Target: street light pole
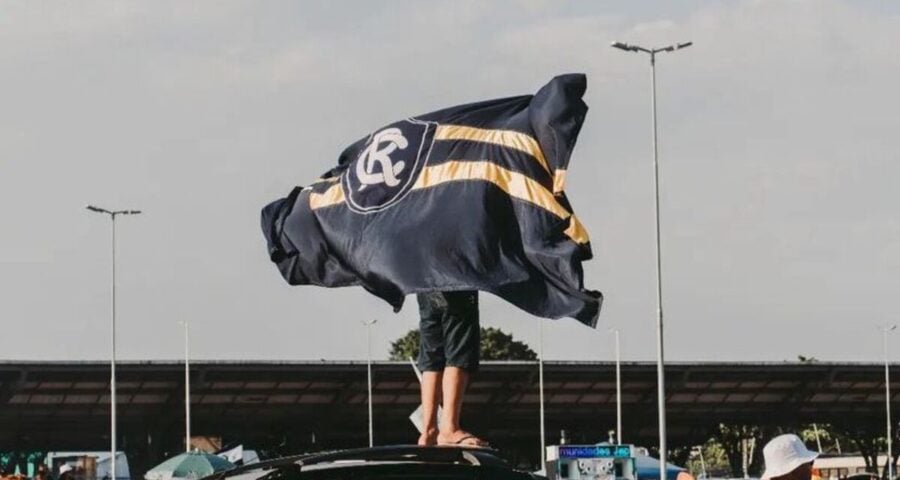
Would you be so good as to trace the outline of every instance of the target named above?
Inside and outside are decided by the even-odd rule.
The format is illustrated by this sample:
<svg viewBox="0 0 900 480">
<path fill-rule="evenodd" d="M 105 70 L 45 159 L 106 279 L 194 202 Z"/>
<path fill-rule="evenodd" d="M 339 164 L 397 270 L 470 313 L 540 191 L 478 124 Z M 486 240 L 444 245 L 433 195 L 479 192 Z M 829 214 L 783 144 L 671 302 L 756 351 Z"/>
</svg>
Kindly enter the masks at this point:
<svg viewBox="0 0 900 480">
<path fill-rule="evenodd" d="M 888 347 L 888 333 L 896 329 L 896 325 L 882 327 L 883 333 L 884 369 L 885 374 L 886 406 L 887 457 L 886 459 L 888 475 L 886 480 L 893 480 L 892 436 L 891 411 L 890 375 L 889 370 Z"/>
<path fill-rule="evenodd" d="M 692 42 L 687 42 L 675 44 L 664 47 L 650 49 L 639 46 L 626 44 L 621 42 L 614 42 L 610 46 L 624 51 L 648 53 L 650 57 L 651 75 L 652 140 L 655 201 L 654 205 L 655 223 L 656 257 L 657 323 L 657 355 L 658 399 L 660 480 L 665 479 L 667 450 L 666 439 L 665 383 L 664 372 L 664 350 L 661 263 L 660 208 L 658 155 L 657 134 L 657 110 L 655 64 L 656 53 L 671 52 L 692 46 Z"/>
<path fill-rule="evenodd" d="M 366 325 L 367 338 L 367 378 L 368 400 L 368 425 L 369 447 L 374 447 L 373 424 L 372 371 L 371 348 L 371 327 L 377 322 L 377 318 L 370 321 L 363 321 L 363 324 Z"/>
<path fill-rule="evenodd" d="M 621 391 L 621 367 L 620 344 L 620 337 L 618 329 L 612 329 L 615 338 L 616 386 L 616 399 L 617 411 L 616 436 L 617 444 L 622 445 L 622 414 Z"/>
<path fill-rule="evenodd" d="M 109 215 L 111 222 L 111 252 L 112 256 L 111 269 L 111 318 L 110 335 L 111 343 L 110 398 L 110 454 L 110 480 L 116 480 L 116 455 L 117 451 L 116 440 L 117 436 L 116 389 L 116 221 L 116 217 L 120 215 L 136 215 L 142 212 L 138 210 L 124 210 L 112 211 L 94 206 L 88 204 L 87 209 L 93 212 Z"/>
<path fill-rule="evenodd" d="M 185 376 L 185 447 L 188 454 L 191 450 L 191 429 L 190 406 L 190 391 L 189 342 L 189 325 L 187 321 L 180 321 L 184 328 L 184 344 L 185 366 L 184 376 Z"/>
<path fill-rule="evenodd" d="M 544 356 L 544 321 L 539 321 L 539 356 L 538 360 L 539 372 L 539 398 L 540 408 L 539 412 L 540 422 L 540 434 L 541 462 L 540 469 L 543 470 L 546 468 L 546 445 L 545 422 L 544 380 L 544 370 L 543 366 Z"/>
<path fill-rule="evenodd" d="M 702 446 L 695 446 L 694 448 L 697 452 L 698 453 L 701 465 L 702 478 L 708 478 L 705 461 L 703 455 Z"/>
<path fill-rule="evenodd" d="M 814 433 L 817 444 L 817 449 L 820 454 L 823 453 L 822 445 L 821 443 L 820 434 L 816 423 L 811 424 L 813 425 Z"/>
</svg>

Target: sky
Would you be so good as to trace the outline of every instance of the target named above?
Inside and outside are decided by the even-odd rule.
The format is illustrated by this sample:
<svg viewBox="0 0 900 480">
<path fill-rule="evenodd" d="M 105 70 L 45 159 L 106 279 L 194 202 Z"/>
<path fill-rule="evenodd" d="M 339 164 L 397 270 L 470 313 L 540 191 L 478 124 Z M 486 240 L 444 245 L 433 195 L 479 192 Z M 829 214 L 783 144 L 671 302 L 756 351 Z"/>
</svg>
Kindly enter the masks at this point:
<svg viewBox="0 0 900 480">
<path fill-rule="evenodd" d="M 366 358 L 364 319 L 378 319 L 371 332 L 374 358 L 386 358 L 390 342 L 417 325 L 417 307 L 411 296 L 400 313 L 362 290 L 287 286 L 269 260 L 258 222 L 261 207 L 331 168 L 345 145 L 394 120 L 462 103 L 534 92 L 557 73 L 586 72 L 589 113 L 570 165 L 566 194 L 593 239 L 594 258 L 585 265 L 585 284 L 606 294 L 599 325 L 595 331 L 572 320 L 539 320 L 490 295 L 481 295 L 482 325 L 501 328 L 536 348 L 543 323 L 545 358 L 553 360 L 613 360 L 611 327 L 621 330 L 623 360 L 655 360 L 656 317 L 649 63 L 646 57 L 609 48 L 614 40 L 653 46 L 693 40 L 693 47 L 657 58 L 663 283 L 667 360 L 784 361 L 802 355 L 833 361 L 873 361 L 882 358 L 880 324 L 899 322 L 895 300 L 900 279 L 900 96 L 895 85 L 900 75 L 900 4 L 890 1 L 786 0 L 684 1 L 476 1 L 472 0 L 319 2 L 161 1 L 4 2 L 0 29 L 0 360 L 100 360 L 108 358 L 110 306 L 110 221 L 83 208 L 90 204 L 145 213 L 118 219 L 118 356 L 122 359 L 177 359 L 182 353 L 181 320 L 190 322 L 192 356 L 199 359 L 349 360 Z"/>
</svg>

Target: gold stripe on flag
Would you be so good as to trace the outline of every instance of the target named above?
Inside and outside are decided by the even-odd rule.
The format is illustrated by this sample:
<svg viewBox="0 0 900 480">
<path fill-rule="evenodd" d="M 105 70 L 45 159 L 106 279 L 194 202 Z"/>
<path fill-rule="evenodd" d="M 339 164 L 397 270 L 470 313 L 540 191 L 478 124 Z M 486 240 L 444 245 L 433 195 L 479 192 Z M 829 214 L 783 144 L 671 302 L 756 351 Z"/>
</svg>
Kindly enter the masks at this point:
<svg viewBox="0 0 900 480">
<path fill-rule="evenodd" d="M 320 194 L 314 192 L 310 192 L 309 197 L 309 205 L 311 210 L 314 210 L 342 203 L 345 201 L 344 191 L 340 182 L 333 185 Z"/>
<path fill-rule="evenodd" d="M 558 194 L 564 191 L 567 170 L 563 169 L 556 169 L 553 180 L 553 193 Z"/>
<path fill-rule="evenodd" d="M 487 181 L 502 189 L 509 196 L 525 201 L 541 208 L 562 219 L 570 219 L 570 226 L 563 232 L 575 242 L 583 244 L 589 242 L 589 236 L 585 228 L 577 218 L 558 202 L 553 193 L 545 188 L 538 182 L 526 175 L 503 168 L 491 162 L 485 161 L 449 161 L 438 165 L 425 167 L 411 189 L 416 190 L 426 189 L 445 183 L 455 181 Z M 321 193 L 309 192 L 309 205 L 311 210 L 337 205 L 346 202 L 342 183 L 336 183 Z"/>
<path fill-rule="evenodd" d="M 479 180 L 491 182 L 512 197 L 525 201 L 546 210 L 562 219 L 571 218 L 570 225 L 565 231 L 566 235 L 578 243 L 589 243 L 589 237 L 582 224 L 567 210 L 559 203 L 553 194 L 538 182 L 523 174 L 505 169 L 493 163 L 485 161 L 472 162 L 468 161 L 449 161 L 438 165 L 426 167 L 422 172 L 414 185 L 413 189 L 424 189 L 448 182 L 454 181 Z"/>
<path fill-rule="evenodd" d="M 313 185 L 321 183 L 328 183 L 337 181 L 341 178 L 338 176 L 334 176 L 336 177 L 320 178 L 312 182 L 312 186 Z"/>
<path fill-rule="evenodd" d="M 487 129 L 457 125 L 438 125 L 435 134 L 435 140 L 463 140 L 488 143 L 510 148 L 532 155 L 546 172 L 551 173 L 550 168 L 537 141 L 531 136 L 511 130 Z"/>
</svg>

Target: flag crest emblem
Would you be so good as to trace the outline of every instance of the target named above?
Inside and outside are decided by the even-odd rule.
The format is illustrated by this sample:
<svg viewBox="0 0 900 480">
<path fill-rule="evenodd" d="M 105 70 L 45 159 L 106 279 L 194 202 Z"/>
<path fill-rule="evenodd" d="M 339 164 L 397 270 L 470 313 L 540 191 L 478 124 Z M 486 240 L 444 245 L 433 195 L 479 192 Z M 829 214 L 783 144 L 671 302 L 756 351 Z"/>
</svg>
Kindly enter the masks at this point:
<svg viewBox="0 0 900 480">
<path fill-rule="evenodd" d="M 431 149 L 437 124 L 413 119 L 407 119 L 392 124 L 370 135 L 359 155 L 343 173 L 341 180 L 349 209 L 357 213 L 374 213 L 390 207 L 403 199 L 410 190 L 425 166 Z"/>
</svg>

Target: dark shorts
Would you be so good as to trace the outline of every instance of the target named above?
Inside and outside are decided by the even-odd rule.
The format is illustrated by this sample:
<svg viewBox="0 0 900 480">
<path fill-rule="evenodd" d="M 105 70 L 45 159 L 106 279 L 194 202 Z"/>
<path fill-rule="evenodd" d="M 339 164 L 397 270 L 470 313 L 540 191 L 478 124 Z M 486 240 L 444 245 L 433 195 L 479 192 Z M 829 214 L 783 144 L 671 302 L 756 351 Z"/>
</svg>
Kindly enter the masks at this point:
<svg viewBox="0 0 900 480">
<path fill-rule="evenodd" d="M 472 372 L 477 371 L 480 357 L 480 332 L 477 291 L 456 291 L 452 292 L 435 292 L 421 293 L 417 295 L 420 313 L 420 347 L 417 366 L 423 371 L 441 371 L 446 367 L 457 367 Z"/>
</svg>

